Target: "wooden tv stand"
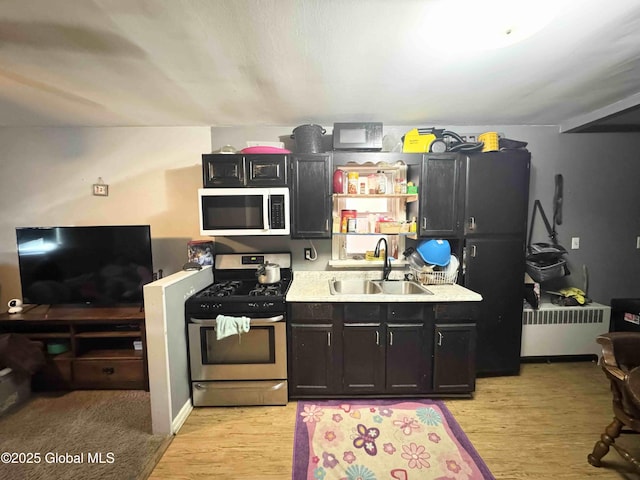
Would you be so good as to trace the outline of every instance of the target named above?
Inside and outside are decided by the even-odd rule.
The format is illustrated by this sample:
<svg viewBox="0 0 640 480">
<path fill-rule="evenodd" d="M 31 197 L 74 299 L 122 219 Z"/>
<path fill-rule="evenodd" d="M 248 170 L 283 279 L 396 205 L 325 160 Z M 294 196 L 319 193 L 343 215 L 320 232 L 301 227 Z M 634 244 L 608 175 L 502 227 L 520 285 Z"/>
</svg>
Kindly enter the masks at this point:
<svg viewBox="0 0 640 480">
<path fill-rule="evenodd" d="M 145 332 L 145 315 L 139 306 L 115 307 L 97 307 L 45 305 L 27 305 L 22 313 L 16 314 L 0 313 L 0 333 L 11 333 L 22 334 L 32 340 L 42 342 L 47 361 L 45 367 L 34 375 L 32 385 L 35 390 L 114 389 L 149 389 Z M 136 341 L 141 342 L 141 349 L 133 348 Z M 66 348 L 65 352 L 55 353 Z"/>
</svg>

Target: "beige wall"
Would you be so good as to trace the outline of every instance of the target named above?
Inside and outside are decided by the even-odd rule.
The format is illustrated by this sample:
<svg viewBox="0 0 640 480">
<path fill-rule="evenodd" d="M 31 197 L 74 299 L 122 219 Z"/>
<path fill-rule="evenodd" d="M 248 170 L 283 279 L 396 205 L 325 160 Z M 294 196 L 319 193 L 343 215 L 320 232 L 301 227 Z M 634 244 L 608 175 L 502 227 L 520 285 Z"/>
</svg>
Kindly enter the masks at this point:
<svg viewBox="0 0 640 480">
<path fill-rule="evenodd" d="M 287 148 L 295 148 L 290 136 L 294 126 L 264 127 L 20 128 L 0 128 L 0 290 L 0 310 L 4 310 L 8 299 L 21 296 L 16 253 L 15 226 L 114 224 L 151 224 L 155 268 L 164 270 L 165 276 L 179 270 L 186 259 L 186 241 L 198 236 L 197 190 L 201 185 L 201 155 L 229 143 L 240 149 L 247 140 L 284 141 Z M 580 236 L 580 250 L 571 250 L 568 258 L 573 274 L 562 281 L 581 288 L 584 283 L 583 266 L 588 267 L 590 295 L 594 301 L 606 304 L 614 297 L 638 297 L 640 293 L 640 250 L 636 248 L 636 239 L 640 232 L 640 190 L 636 186 L 640 172 L 640 138 L 639 134 L 560 134 L 555 126 L 486 126 L 448 126 L 450 130 L 465 134 L 496 130 L 511 138 L 528 142 L 532 157 L 530 212 L 535 198 L 541 199 L 549 213 L 555 173 L 563 174 L 565 183 L 564 222 L 558 229 L 560 243 L 568 247 L 573 236 Z M 216 252 L 291 250 L 295 270 L 325 270 L 332 243 L 328 240 L 295 240 L 279 237 L 233 237 L 216 239 Z M 108 198 L 91 196 L 91 186 L 99 177 L 111 186 Z M 318 262 L 308 262 L 303 259 L 303 249 L 312 245 L 318 249 Z M 539 221 L 536 225 L 535 241 L 543 241 L 547 237 Z M 400 136 L 412 127 L 397 126 L 384 129 Z"/>
<path fill-rule="evenodd" d="M 140 128 L 0 128 L 0 158 L 2 169 L 0 182 L 0 312 L 10 298 L 21 297 L 16 248 L 15 226 L 151 224 L 154 269 L 163 269 L 165 275 L 178 271 L 186 259 L 186 241 L 199 237 L 197 206 L 197 189 L 201 184 L 201 154 L 211 150 L 211 134 L 208 127 Z M 100 177 L 109 185 L 109 197 L 92 196 L 92 185 Z"/>
</svg>

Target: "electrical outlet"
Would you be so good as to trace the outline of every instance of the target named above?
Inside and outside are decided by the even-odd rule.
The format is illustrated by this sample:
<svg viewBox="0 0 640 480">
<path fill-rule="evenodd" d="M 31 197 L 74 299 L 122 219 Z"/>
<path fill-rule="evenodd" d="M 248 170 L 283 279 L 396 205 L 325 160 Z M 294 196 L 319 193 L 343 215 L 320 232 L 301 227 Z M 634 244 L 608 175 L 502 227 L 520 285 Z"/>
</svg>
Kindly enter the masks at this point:
<svg viewBox="0 0 640 480">
<path fill-rule="evenodd" d="M 580 238 L 578 237 L 572 237 L 571 242 L 571 249 L 579 249 L 580 247 Z"/>
<path fill-rule="evenodd" d="M 309 260 L 310 262 L 312 259 L 312 249 L 310 248 L 304 248 L 304 256 L 305 260 Z"/>
</svg>

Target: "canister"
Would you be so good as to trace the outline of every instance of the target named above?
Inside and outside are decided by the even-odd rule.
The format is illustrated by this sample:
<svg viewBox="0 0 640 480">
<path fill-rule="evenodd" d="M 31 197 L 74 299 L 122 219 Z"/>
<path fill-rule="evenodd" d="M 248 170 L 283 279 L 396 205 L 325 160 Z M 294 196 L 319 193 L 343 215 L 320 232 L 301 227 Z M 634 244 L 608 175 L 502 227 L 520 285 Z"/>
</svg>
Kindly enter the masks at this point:
<svg viewBox="0 0 640 480">
<path fill-rule="evenodd" d="M 333 176 L 333 193 L 337 194 L 341 194 L 345 193 L 344 182 L 345 184 L 345 172 L 340 169 L 335 169 Z"/>
<path fill-rule="evenodd" d="M 348 194 L 357 194 L 359 190 L 359 173 L 357 172 L 349 172 L 348 175 Z"/>
<path fill-rule="evenodd" d="M 355 232 L 356 228 L 356 224 L 357 212 L 356 210 L 341 210 L 341 233 Z M 349 229 L 352 228 L 352 230 Z"/>
</svg>

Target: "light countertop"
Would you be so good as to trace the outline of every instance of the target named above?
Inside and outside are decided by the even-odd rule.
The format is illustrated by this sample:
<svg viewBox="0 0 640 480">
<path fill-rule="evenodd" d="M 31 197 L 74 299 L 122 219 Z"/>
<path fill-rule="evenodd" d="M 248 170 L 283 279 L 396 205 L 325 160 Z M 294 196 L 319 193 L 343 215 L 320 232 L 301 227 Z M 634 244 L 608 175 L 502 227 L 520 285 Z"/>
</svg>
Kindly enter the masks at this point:
<svg viewBox="0 0 640 480">
<path fill-rule="evenodd" d="M 476 302 L 482 300 L 482 295 L 456 284 L 448 285 L 424 285 L 427 289 L 431 291 L 434 295 L 422 294 L 396 295 L 386 294 L 349 294 L 331 295 L 329 284 L 331 279 L 366 279 L 379 280 L 382 272 L 376 271 L 295 271 L 293 275 L 293 281 L 286 296 L 286 302 L 427 302 L 431 303 L 444 302 Z"/>
</svg>

